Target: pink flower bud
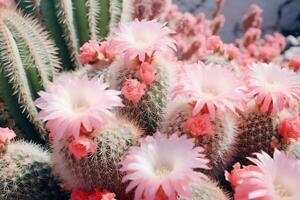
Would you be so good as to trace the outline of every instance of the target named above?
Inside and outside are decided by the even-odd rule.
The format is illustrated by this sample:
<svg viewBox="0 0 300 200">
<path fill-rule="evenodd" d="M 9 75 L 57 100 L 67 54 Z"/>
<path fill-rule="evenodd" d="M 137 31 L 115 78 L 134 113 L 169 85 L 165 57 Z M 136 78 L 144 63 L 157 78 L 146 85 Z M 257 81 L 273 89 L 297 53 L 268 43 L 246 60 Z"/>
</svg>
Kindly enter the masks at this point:
<svg viewBox="0 0 300 200">
<path fill-rule="evenodd" d="M 87 156 L 88 153 L 94 153 L 96 150 L 96 144 L 91 140 L 87 138 L 83 137 L 79 137 L 79 138 L 72 141 L 69 145 L 69 150 L 74 156 L 77 160 L 79 160 L 83 157 Z"/>
<path fill-rule="evenodd" d="M 211 123 L 209 114 L 198 114 L 195 116 L 190 116 L 188 120 L 183 124 L 184 128 L 185 128 L 191 132 L 193 136 L 197 137 L 201 135 L 202 136 L 213 136 L 215 135 L 215 131 L 214 131 Z"/>
<path fill-rule="evenodd" d="M 139 71 L 139 77 L 142 82 L 147 85 L 149 85 L 153 82 L 158 80 L 158 76 L 156 75 L 157 71 L 152 65 L 146 62 L 145 62 L 141 64 Z"/>
<path fill-rule="evenodd" d="M 138 80 L 134 79 L 128 79 L 124 84 L 121 91 L 122 95 L 124 95 L 125 98 L 131 101 L 135 104 L 136 104 L 140 101 L 142 97 L 145 93 L 145 88 L 146 88 L 145 84 L 139 82 Z"/>
<path fill-rule="evenodd" d="M 16 135 L 14 131 L 8 128 L 0 128 L 0 144 L 4 144 L 6 143 L 15 137 Z"/>
<path fill-rule="evenodd" d="M 281 121 L 278 127 L 279 131 L 279 132 L 285 139 L 292 138 L 296 139 L 300 137 L 300 119 L 299 114 L 297 114 L 286 118 Z"/>
</svg>

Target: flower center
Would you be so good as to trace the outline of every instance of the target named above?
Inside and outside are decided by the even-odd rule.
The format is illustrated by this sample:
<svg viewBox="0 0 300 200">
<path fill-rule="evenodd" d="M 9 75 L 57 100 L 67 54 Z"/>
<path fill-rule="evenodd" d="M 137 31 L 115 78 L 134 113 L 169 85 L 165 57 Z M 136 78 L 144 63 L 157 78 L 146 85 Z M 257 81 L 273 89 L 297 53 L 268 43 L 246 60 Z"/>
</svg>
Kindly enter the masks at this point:
<svg viewBox="0 0 300 200">
<path fill-rule="evenodd" d="M 291 193 L 290 192 L 286 187 L 279 183 L 275 183 L 274 186 L 276 193 L 281 197 L 287 197 L 291 196 Z"/>
<path fill-rule="evenodd" d="M 170 162 L 162 161 L 164 162 L 159 162 L 154 168 L 154 172 L 157 176 L 162 177 L 169 175 L 173 170 L 173 166 Z"/>
<path fill-rule="evenodd" d="M 73 103 L 73 107 L 72 108 L 75 113 L 80 113 L 85 111 L 89 108 L 89 104 L 85 99 L 81 98 L 78 99 Z"/>
<path fill-rule="evenodd" d="M 208 97 L 213 97 L 218 95 L 217 91 L 216 90 L 216 89 L 206 86 L 207 87 L 203 87 L 202 90 Z"/>
</svg>

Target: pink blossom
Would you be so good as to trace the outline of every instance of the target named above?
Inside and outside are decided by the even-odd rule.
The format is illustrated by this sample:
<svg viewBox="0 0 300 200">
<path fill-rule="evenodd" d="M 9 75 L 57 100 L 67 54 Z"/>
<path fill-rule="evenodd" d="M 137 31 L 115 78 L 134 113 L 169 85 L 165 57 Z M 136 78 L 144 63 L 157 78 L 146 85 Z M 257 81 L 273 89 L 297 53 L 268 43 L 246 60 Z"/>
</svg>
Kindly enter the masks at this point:
<svg viewBox="0 0 300 200">
<path fill-rule="evenodd" d="M 289 67 L 294 68 L 292 69 L 298 70 L 300 67 L 300 57 L 297 57 L 296 56 L 292 57 L 289 61 Z"/>
<path fill-rule="evenodd" d="M 128 79 L 124 84 L 121 91 L 122 95 L 124 95 L 125 98 L 131 101 L 135 104 L 136 104 L 140 101 L 142 97 L 145 93 L 145 91 L 146 85 L 142 83 L 135 79 Z"/>
<path fill-rule="evenodd" d="M 0 8 L 11 8 L 15 6 L 15 1 L 13 0 L 0 0 Z"/>
<path fill-rule="evenodd" d="M 232 44 L 226 44 L 225 46 L 224 44 L 225 54 L 229 59 L 234 59 L 238 57 L 240 53 L 239 49 L 235 46 Z"/>
<path fill-rule="evenodd" d="M 8 128 L 0 128 L 0 144 L 4 144 L 14 138 L 16 135 L 14 131 Z"/>
<path fill-rule="evenodd" d="M 211 123 L 209 114 L 198 114 L 195 116 L 190 116 L 188 120 L 185 122 L 183 126 L 192 133 L 193 136 L 197 137 L 201 135 L 202 136 L 213 136 L 215 135 L 215 131 L 214 131 Z"/>
<path fill-rule="evenodd" d="M 79 60 L 84 64 L 91 63 L 89 62 L 94 62 L 97 58 L 98 52 L 100 48 L 100 46 L 96 40 L 90 40 L 84 44 L 80 49 L 81 53 L 79 56 Z"/>
<path fill-rule="evenodd" d="M 96 150 L 96 144 L 91 140 L 87 138 L 83 137 L 79 137 L 79 138 L 72 141 L 69 145 L 69 150 L 74 156 L 77 160 L 79 160 L 83 157 L 87 156 L 88 153 L 94 153 Z"/>
<path fill-rule="evenodd" d="M 93 63 L 89 63 L 91 64 L 95 67 L 101 67 L 109 65 L 114 59 L 117 53 L 115 49 L 112 45 L 110 41 L 104 41 L 100 43 L 100 47 L 97 54 L 97 59 Z"/>
<path fill-rule="evenodd" d="M 249 28 L 245 34 L 243 38 L 243 43 L 245 47 L 246 47 L 251 44 L 258 40 L 261 36 L 261 30 L 258 28 Z"/>
<path fill-rule="evenodd" d="M 149 85 L 153 82 L 158 80 L 157 71 L 153 65 L 151 65 L 151 64 L 147 62 L 143 62 L 140 67 L 139 72 L 139 77 L 141 81 L 147 85 Z"/>
<path fill-rule="evenodd" d="M 223 46 L 223 43 L 219 36 L 214 36 L 216 35 L 209 37 L 207 40 L 207 49 L 209 50 L 216 51 L 220 50 Z"/>
<path fill-rule="evenodd" d="M 256 171 L 260 172 L 259 168 L 258 167 L 253 165 L 245 166 L 242 169 L 240 163 L 237 163 L 233 165 L 233 169 L 230 173 L 227 171 L 225 171 L 225 176 L 226 180 L 230 182 L 233 188 L 235 188 L 239 183 L 240 182 L 243 175 L 243 173 L 247 173 L 251 171 Z"/>
<path fill-rule="evenodd" d="M 278 127 L 279 133 L 286 139 L 290 138 L 294 138 L 296 139 L 300 137 L 300 118 L 299 113 L 298 113 L 294 115 L 286 118 L 281 121 Z"/>
</svg>

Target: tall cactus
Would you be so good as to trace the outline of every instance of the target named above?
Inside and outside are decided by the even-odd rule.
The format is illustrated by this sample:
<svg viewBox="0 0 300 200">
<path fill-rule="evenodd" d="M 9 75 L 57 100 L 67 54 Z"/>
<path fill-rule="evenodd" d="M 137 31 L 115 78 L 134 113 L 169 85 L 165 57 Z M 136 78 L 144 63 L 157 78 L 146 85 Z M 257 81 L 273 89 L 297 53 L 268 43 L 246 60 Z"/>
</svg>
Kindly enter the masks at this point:
<svg viewBox="0 0 300 200">
<path fill-rule="evenodd" d="M 34 16 L 44 24 L 57 44 L 64 68 L 69 69 L 79 68 L 81 65 L 77 58 L 80 46 L 90 39 L 103 40 L 111 31 L 115 27 L 121 22 L 128 21 L 132 19 L 132 14 L 133 0 L 33 0 L 18 0 L 18 7 L 27 14 Z"/>
<path fill-rule="evenodd" d="M 60 67 L 59 59 L 57 57 L 55 44 L 49 39 L 48 35 L 37 22 L 37 21 L 29 17 L 23 17 L 20 13 L 10 10 L 2 9 L 0 15 L 0 101 L 5 109 L 8 113 L 4 116 L 9 122 L 9 118 L 13 118 L 16 126 L 14 129 L 19 129 L 24 133 L 23 137 L 27 139 L 31 139 L 41 143 L 45 138 L 45 130 L 42 122 L 37 117 L 38 112 L 33 102 L 37 96 L 37 92 L 45 88 L 55 75 Z M 11 124 L 3 124 L 3 126 L 11 126 Z M 5 118 L 0 121 L 4 122 Z"/>
</svg>

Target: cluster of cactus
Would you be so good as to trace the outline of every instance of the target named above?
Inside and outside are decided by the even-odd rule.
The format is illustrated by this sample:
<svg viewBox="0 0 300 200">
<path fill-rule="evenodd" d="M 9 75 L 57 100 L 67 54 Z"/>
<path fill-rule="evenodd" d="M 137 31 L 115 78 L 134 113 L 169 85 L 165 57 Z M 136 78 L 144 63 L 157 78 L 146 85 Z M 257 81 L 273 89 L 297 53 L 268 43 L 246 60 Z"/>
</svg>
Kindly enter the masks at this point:
<svg viewBox="0 0 300 200">
<path fill-rule="evenodd" d="M 54 178 L 51 171 L 50 158 L 49 153 L 44 150 L 39 146 L 34 144 L 23 141 L 17 141 L 9 144 L 7 150 L 4 154 L 0 156 L 0 199 L 21 199 L 25 200 L 34 199 L 58 199 L 67 198 L 68 195 L 61 188 L 58 182 Z"/>
</svg>

